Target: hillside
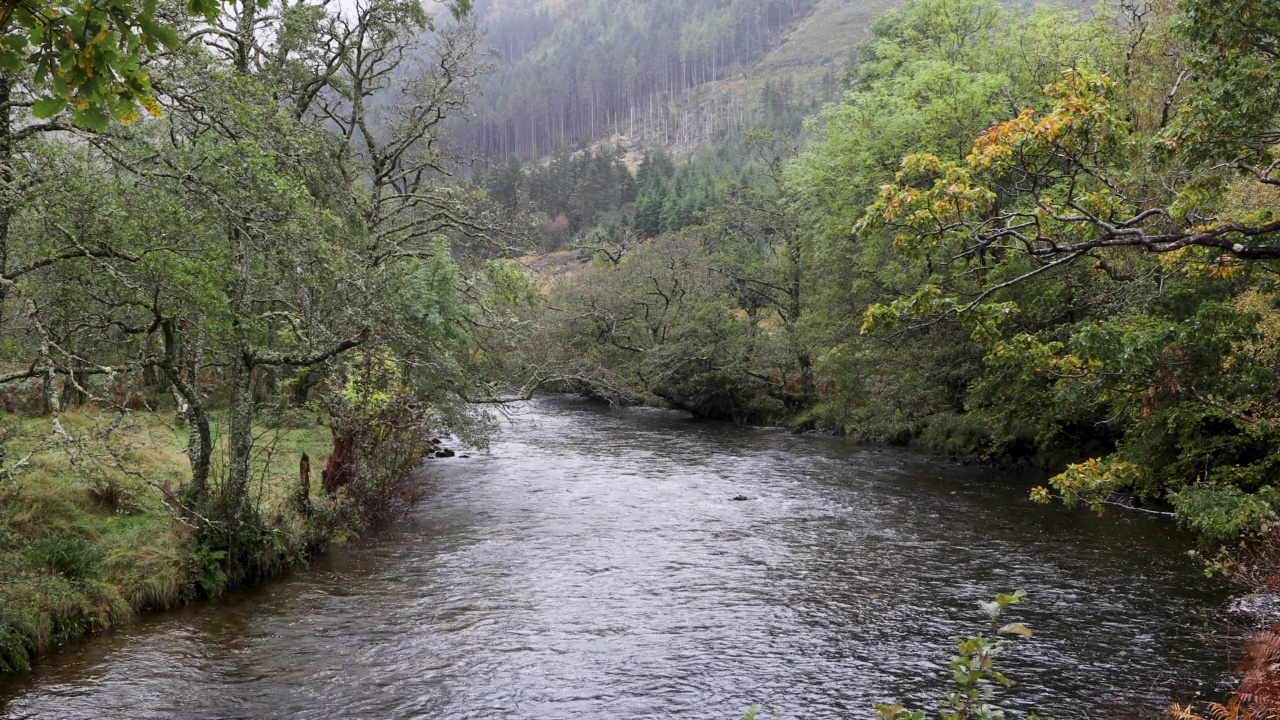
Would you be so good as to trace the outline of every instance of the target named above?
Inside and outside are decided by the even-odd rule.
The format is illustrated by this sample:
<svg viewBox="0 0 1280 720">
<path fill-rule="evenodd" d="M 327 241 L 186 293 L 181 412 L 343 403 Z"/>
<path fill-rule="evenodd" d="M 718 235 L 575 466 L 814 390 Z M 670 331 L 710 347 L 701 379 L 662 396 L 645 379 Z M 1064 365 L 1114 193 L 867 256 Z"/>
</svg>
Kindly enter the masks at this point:
<svg viewBox="0 0 1280 720">
<path fill-rule="evenodd" d="M 792 75 L 798 82 L 815 82 L 826 68 L 839 68 L 847 61 L 854 46 L 865 38 L 870 25 L 881 12 L 898 4 L 897 0 L 821 0 L 806 17 L 782 37 L 780 44 L 761 61 L 750 73 L 753 77 Z"/>
<path fill-rule="evenodd" d="M 839 75 L 878 14 L 899 4 L 899 0 L 706 0 L 694 4 L 669 0 L 483 0 L 477 3 L 478 20 L 498 58 L 498 70 L 486 80 L 472 120 L 456 127 L 455 134 L 490 162 L 514 156 L 526 161 L 610 139 L 634 151 L 657 147 L 690 150 L 754 124 L 796 130 L 801 119 L 839 94 Z M 1092 4 L 1086 0 L 1058 0 L 1055 4 L 1083 10 Z"/>
<path fill-rule="evenodd" d="M 834 89 L 836 71 L 862 36 L 868 20 L 893 0 L 710 0 L 700 3 L 585 0 L 531 0 L 507 4 L 492 0 L 477 4 L 478 17 L 500 59 L 498 71 L 487 80 L 473 120 L 457 132 L 491 160 L 515 155 L 524 161 L 549 154 L 564 146 L 579 147 L 618 134 L 635 146 L 696 146 L 753 120 L 761 108 L 761 92 L 767 83 L 786 88 L 784 103 L 811 106 Z"/>
</svg>

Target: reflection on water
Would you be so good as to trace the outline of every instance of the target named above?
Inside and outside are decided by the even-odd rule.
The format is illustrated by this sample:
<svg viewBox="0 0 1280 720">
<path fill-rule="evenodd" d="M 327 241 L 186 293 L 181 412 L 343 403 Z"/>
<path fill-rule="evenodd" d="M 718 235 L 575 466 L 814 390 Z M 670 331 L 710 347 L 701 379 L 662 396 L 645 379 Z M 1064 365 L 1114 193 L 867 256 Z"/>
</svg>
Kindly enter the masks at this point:
<svg viewBox="0 0 1280 720">
<path fill-rule="evenodd" d="M 1170 700 L 1170 687 L 1193 688 L 1220 678 L 1223 661 L 1202 648 L 1199 618 L 1222 599 L 1186 559 L 1187 540 L 1158 518 L 1095 517 L 1025 502 L 1027 483 L 983 469 L 959 468 L 920 455 L 862 448 L 846 441 L 688 421 L 680 414 L 646 410 L 615 411 L 558 397 L 535 402 L 515 417 L 488 452 L 442 462 L 415 516 L 354 546 L 336 550 L 306 570 L 216 603 L 159 615 L 42 658 L 28 677 L 0 679 L 0 718 L 736 718 L 753 702 L 782 717 L 826 718 L 867 717 L 872 703 L 896 697 L 930 703 L 940 686 L 952 639 L 981 625 L 977 601 L 1023 586 L 1032 599 L 1019 614 L 1037 633 L 1006 656 L 1018 688 L 1008 707 L 1037 708 L 1062 718 L 1155 716 Z"/>
</svg>

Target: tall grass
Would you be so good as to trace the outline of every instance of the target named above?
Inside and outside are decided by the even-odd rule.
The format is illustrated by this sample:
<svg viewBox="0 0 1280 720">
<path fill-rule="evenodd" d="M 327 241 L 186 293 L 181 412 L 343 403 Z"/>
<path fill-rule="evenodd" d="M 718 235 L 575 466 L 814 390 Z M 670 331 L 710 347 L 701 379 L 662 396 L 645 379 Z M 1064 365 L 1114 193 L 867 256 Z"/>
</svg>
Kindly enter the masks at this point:
<svg viewBox="0 0 1280 720">
<path fill-rule="evenodd" d="M 0 487 L 0 671 L 27 670 L 32 656 L 64 641 L 126 621 L 136 612 L 162 609 L 223 592 L 229 583 L 216 558 L 194 541 L 193 532 L 166 504 L 166 493 L 178 490 L 188 473 L 185 430 L 167 424 L 167 416 L 137 412 L 112 432 L 112 462 L 101 462 L 90 447 L 37 453 L 23 472 Z M 328 428 L 315 425 L 304 427 L 261 428 L 255 470 L 255 497 L 261 517 L 271 526 L 273 540 L 257 563 L 266 572 L 292 564 L 320 540 L 311 526 L 294 508 L 300 455 L 304 452 L 322 461 L 331 444 Z M 48 432 L 47 419 L 22 419 L 6 448 L 8 459 L 22 457 Z M 61 421 L 73 437 L 89 437 L 102 419 L 89 410 L 63 414 Z"/>
</svg>

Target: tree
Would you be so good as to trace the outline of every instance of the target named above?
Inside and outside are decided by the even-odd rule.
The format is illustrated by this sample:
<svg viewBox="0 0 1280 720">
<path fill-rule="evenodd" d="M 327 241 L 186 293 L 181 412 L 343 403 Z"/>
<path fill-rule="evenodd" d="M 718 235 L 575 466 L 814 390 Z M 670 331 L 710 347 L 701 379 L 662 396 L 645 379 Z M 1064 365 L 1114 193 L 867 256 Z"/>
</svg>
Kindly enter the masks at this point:
<svg viewBox="0 0 1280 720">
<path fill-rule="evenodd" d="M 916 152 L 958 162 L 970 151 L 974 137 L 1007 114 L 1008 108 L 1038 101 L 1043 84 L 1060 75 L 1060 67 L 1112 56 L 1117 44 L 1113 25 L 1105 18 L 1083 23 L 1062 9 L 1042 8 L 1020 17 L 994 3 L 972 0 L 910 2 L 878 19 L 847 73 L 844 99 L 825 108 L 814 123 L 815 139 L 786 170 L 786 188 L 791 209 L 807 233 L 807 290 L 813 310 L 806 322 L 813 336 L 825 338 L 815 368 L 817 385 L 824 387 L 820 420 L 874 440 L 906 442 L 928 435 L 937 443 L 962 452 L 1000 452 L 1006 430 L 967 413 L 970 389 L 982 374 L 983 346 L 954 324 L 939 321 L 914 333 L 860 334 L 860 319 L 870 306 L 913 296 L 920 288 L 947 276 L 959 289 L 973 280 L 964 257 L 953 262 L 942 252 L 907 253 L 884 226 L 858 223 L 885 184 L 892 183 L 904 156 Z"/>
<path fill-rule="evenodd" d="M 1072 66 L 1044 89 L 1044 98 L 979 134 L 964 158 L 910 153 L 858 227 L 861 233 L 887 232 L 898 255 L 929 271 L 908 293 L 867 308 L 862 329 L 872 333 L 907 332 L 957 322 L 986 347 L 986 396 L 1027 405 L 1016 416 L 1040 428 L 1040 442 L 1064 430 L 1066 417 L 1096 418 L 1096 426 L 1116 428 L 1111 447 L 1067 468 L 1050 483 L 1061 498 L 1102 508 L 1117 491 L 1132 490 L 1144 499 L 1170 499 L 1179 515 L 1206 538 L 1220 540 L 1261 532 L 1272 506 L 1270 483 L 1276 464 L 1275 409 L 1266 388 L 1277 382 L 1269 314 L 1271 261 L 1280 257 L 1280 222 L 1274 216 L 1276 177 L 1274 83 L 1272 6 L 1249 3 L 1238 16 L 1207 18 L 1204 3 L 1185 2 L 1179 18 L 1171 7 L 1132 8 L 1119 51 L 1093 66 Z M 1055 317 L 1043 313 L 1052 297 L 1063 301 Z M 1053 493 L 1043 488 L 1035 497 L 1047 501 Z"/>
<path fill-rule="evenodd" d="M 29 79 L 38 98 L 30 105 L 36 118 L 50 118 L 70 105 L 74 122 L 102 131 L 113 118 L 128 121 L 137 120 L 139 104 L 155 115 L 159 113 L 145 60 L 156 51 L 177 49 L 181 42 L 178 29 L 157 0 L 113 0 L 105 3 L 79 4 L 6 2 L 0 10 L 0 65 L 12 83 L 14 74 L 22 73 Z M 192 0 L 187 11 L 214 23 L 221 4 L 210 0 Z"/>
<path fill-rule="evenodd" d="M 309 2 L 243 7 L 191 32 L 204 43 L 184 46 L 154 70 L 156 86 L 163 89 L 164 117 L 100 133 L 83 133 L 76 142 L 37 142 L 37 131 L 14 130 L 14 166 L 31 178 L 5 221 L 4 292 L 13 298 L 4 317 L 11 354 L 30 353 L 26 369 L 3 375 L 5 383 L 42 378 L 57 432 L 61 385 L 125 414 L 133 400 L 112 400 L 111 383 L 139 374 L 153 405 L 170 393 L 190 429 L 191 483 L 168 498 L 211 546 L 226 549 L 232 566 L 251 575 L 255 548 L 269 537 L 269 519 L 259 516 L 253 500 L 253 471 L 262 406 L 291 397 L 304 403 L 316 385 L 327 389 L 336 443 L 352 444 L 352 433 L 374 432 L 341 415 L 405 422 L 346 397 L 356 350 L 366 369 L 358 387 L 414 392 L 419 422 L 469 422 L 461 398 L 470 394 L 461 284 L 447 236 L 464 233 L 491 238 L 494 228 L 470 210 L 472 197 L 443 183 L 452 161 L 444 147 L 444 118 L 463 109 L 484 63 L 475 50 L 479 35 L 467 20 L 437 27 L 419 4 L 373 0 L 340 13 Z M 226 409 L 226 463 L 216 464 L 215 413 Z M 369 378 L 368 367 L 393 377 Z"/>
<path fill-rule="evenodd" d="M 763 339 L 775 340 L 778 350 L 761 354 L 778 356 L 777 369 L 769 379 L 771 396 L 783 401 L 792 413 L 804 410 L 817 400 L 812 347 L 805 325 L 810 300 L 808 282 L 814 271 L 808 264 L 805 239 L 794 204 L 788 204 L 784 189 L 783 169 L 795 152 L 794 146 L 768 133 L 759 131 L 748 135 L 757 152 L 756 166 L 764 180 L 760 188 L 743 185 L 730 188 L 721 202 L 708 211 L 703 223 L 696 229 L 710 255 L 713 269 L 723 276 L 734 293 L 736 304 L 756 323 L 769 327 L 760 331 Z"/>
<path fill-rule="evenodd" d="M 696 236 L 690 233 L 658 238 L 632 247 L 616 262 L 599 261 L 590 270 L 559 282 L 552 290 L 550 304 L 553 308 L 548 330 L 536 340 L 551 347 L 559 357 L 540 361 L 560 368 L 561 384 L 617 402 L 662 402 L 698 416 L 745 422 L 770 416 L 780 404 L 768 398 L 765 381 L 755 371 L 757 358 L 755 320 L 737 314 L 723 278 L 712 272 L 709 257 Z"/>
</svg>

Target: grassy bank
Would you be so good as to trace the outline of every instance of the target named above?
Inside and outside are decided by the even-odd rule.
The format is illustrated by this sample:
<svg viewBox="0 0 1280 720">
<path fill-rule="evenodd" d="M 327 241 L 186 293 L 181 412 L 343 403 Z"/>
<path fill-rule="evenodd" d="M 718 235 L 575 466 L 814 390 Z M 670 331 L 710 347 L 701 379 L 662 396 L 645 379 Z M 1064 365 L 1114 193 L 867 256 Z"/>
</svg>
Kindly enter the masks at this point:
<svg viewBox="0 0 1280 720">
<path fill-rule="evenodd" d="M 218 554 L 203 550 L 193 540 L 193 532 L 166 503 L 166 492 L 176 492 L 189 474 L 186 431 L 171 424 L 172 416 L 135 412 L 108 428 L 93 412 L 64 414 L 60 422 L 77 443 L 37 453 L 15 478 L 0 484 L 0 671 L 27 669 L 31 656 L 78 636 L 108 628 L 142 611 L 162 609 L 223 593 L 229 585 Z M 299 483 L 299 460 L 304 451 L 312 460 L 317 489 L 319 472 L 333 445 L 328 428 L 321 424 L 299 427 L 259 428 L 254 471 L 254 496 L 259 515 L 268 521 L 274 538 L 261 565 L 280 569 L 302 561 L 317 544 L 336 535 L 332 526 L 322 527 L 323 507 L 312 517 L 302 516 L 294 503 Z M 19 462 L 40 438 L 49 437 L 49 421 L 42 419 L 8 420 L 7 466 Z M 100 440 L 102 432 L 111 432 L 112 453 Z"/>
</svg>

